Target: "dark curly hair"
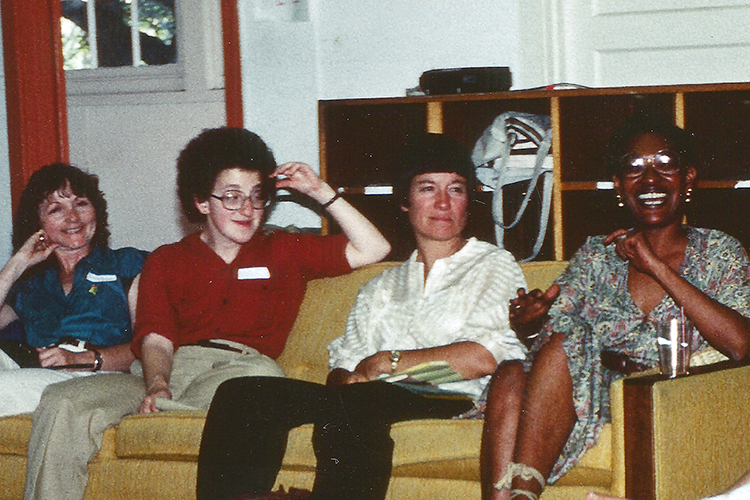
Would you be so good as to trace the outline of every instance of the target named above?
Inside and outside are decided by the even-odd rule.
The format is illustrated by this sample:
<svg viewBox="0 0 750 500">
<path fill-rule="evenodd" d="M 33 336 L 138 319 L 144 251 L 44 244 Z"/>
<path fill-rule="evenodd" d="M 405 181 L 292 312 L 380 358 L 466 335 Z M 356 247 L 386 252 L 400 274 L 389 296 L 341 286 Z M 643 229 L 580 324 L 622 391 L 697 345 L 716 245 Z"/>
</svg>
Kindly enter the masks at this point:
<svg viewBox="0 0 750 500">
<path fill-rule="evenodd" d="M 620 161 L 628 152 L 634 140 L 638 137 L 645 134 L 656 134 L 666 139 L 674 152 L 679 154 L 681 165 L 690 165 L 695 167 L 695 161 L 694 138 L 693 134 L 671 123 L 646 115 L 639 114 L 628 119 L 614 134 L 608 146 L 606 160 L 610 175 L 618 175 L 620 171 Z"/>
<path fill-rule="evenodd" d="M 21 195 L 19 205 L 13 221 L 13 243 L 14 251 L 18 251 L 31 235 L 40 229 L 39 209 L 42 203 L 52 194 L 59 190 L 69 187 L 76 196 L 87 198 L 92 204 L 96 213 L 96 229 L 92 241 L 92 246 L 107 247 L 110 235 L 108 224 L 107 204 L 103 194 L 99 188 L 99 180 L 97 176 L 65 163 L 55 163 L 42 167 L 33 173 Z"/>
<path fill-rule="evenodd" d="M 427 173 L 455 173 L 466 179 L 470 201 L 473 197 L 477 183 L 474 166 L 467 148 L 447 135 L 429 133 L 410 137 L 404 145 L 395 163 L 394 199 L 399 206 L 409 207 L 409 192 L 412 180 L 419 175 Z"/>
<path fill-rule="evenodd" d="M 249 171 L 256 171 L 260 173 L 262 194 L 270 200 L 275 193 L 275 180 L 269 177 L 276 168 L 276 163 L 272 152 L 259 136 L 245 129 L 222 127 L 213 129 L 207 129 L 190 141 L 180 154 L 177 161 L 177 178 L 178 194 L 184 213 L 189 221 L 194 223 L 203 222 L 207 218 L 196 209 L 195 201 L 203 202 L 207 200 L 220 173 L 226 169 L 238 168 Z"/>
</svg>

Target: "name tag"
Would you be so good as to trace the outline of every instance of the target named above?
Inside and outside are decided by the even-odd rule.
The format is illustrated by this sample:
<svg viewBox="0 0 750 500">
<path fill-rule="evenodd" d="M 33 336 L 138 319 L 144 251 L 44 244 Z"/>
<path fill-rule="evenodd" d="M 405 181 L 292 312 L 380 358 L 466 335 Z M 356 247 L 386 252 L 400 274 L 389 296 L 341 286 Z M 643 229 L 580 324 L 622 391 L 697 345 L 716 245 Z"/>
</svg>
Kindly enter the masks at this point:
<svg viewBox="0 0 750 500">
<path fill-rule="evenodd" d="M 87 280 L 94 283 L 113 282 L 117 281 L 117 276 L 108 274 L 102 275 L 95 274 L 91 272 L 89 272 L 86 277 Z"/>
<path fill-rule="evenodd" d="M 270 279 L 270 270 L 266 267 L 250 267 L 246 268 L 238 268 L 238 280 Z"/>
</svg>

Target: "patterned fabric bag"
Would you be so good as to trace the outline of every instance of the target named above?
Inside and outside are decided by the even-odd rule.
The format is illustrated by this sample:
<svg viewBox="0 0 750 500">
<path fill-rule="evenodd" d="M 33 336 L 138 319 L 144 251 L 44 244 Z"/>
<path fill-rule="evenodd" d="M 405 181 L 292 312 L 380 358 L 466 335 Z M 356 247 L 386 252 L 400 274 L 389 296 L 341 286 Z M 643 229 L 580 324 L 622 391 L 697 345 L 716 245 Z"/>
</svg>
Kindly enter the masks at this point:
<svg viewBox="0 0 750 500">
<path fill-rule="evenodd" d="M 504 231 L 515 227 L 520 221 L 541 177 L 542 203 L 538 234 L 531 255 L 517 260 L 526 261 L 534 259 L 539 252 L 545 237 L 551 202 L 552 188 L 552 161 L 550 151 L 552 139 L 551 120 L 548 116 L 516 112 L 505 112 L 498 116 L 484 132 L 475 145 L 472 155 L 479 181 L 494 190 L 492 212 L 496 226 L 495 230 L 497 246 L 504 247 Z M 525 181 L 529 182 L 528 188 L 512 222 L 508 225 L 504 223 L 503 186 Z"/>
</svg>

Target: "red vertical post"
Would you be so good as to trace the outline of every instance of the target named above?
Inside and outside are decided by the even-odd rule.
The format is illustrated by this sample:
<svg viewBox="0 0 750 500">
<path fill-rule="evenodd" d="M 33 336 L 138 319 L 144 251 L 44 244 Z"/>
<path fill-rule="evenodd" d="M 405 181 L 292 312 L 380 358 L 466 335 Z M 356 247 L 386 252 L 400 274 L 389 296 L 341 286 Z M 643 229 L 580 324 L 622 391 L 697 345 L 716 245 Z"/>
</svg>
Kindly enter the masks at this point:
<svg viewBox="0 0 750 500">
<path fill-rule="evenodd" d="M 65 79 L 61 46 L 61 31 L 60 27 L 61 7 L 60 0 L 0 0 L 5 72 L 12 202 L 14 211 L 17 206 L 20 195 L 31 174 L 43 165 L 58 161 L 69 161 L 69 155 Z"/>
<path fill-rule="evenodd" d="M 241 57 L 240 44 L 239 19 L 237 0 L 221 0 L 223 39 L 224 61 L 225 93 L 227 127 L 244 127 L 244 122 L 242 91 Z"/>
</svg>

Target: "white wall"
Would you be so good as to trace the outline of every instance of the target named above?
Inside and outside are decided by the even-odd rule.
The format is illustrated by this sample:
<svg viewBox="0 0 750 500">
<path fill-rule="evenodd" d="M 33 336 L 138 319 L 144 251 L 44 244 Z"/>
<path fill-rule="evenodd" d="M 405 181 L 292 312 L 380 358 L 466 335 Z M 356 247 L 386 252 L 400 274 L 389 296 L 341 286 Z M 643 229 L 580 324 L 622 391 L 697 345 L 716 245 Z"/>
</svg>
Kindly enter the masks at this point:
<svg viewBox="0 0 750 500">
<path fill-rule="evenodd" d="M 176 157 L 187 142 L 204 128 L 220 126 L 226 124 L 222 92 L 214 96 L 202 93 L 196 103 L 182 98 L 187 96 L 165 94 L 149 103 L 136 96 L 117 98 L 90 97 L 69 99 L 68 108 L 71 163 L 99 176 L 101 188 L 108 202 L 109 222 L 112 235 L 110 242 L 114 248 L 130 246 L 151 250 L 162 244 L 173 242 L 182 238 L 186 231 L 181 218 L 181 212 L 176 194 Z"/>
<path fill-rule="evenodd" d="M 10 185 L 9 156 L 7 128 L 7 112 L 5 104 L 5 89 L 4 66 L 2 48 L 2 38 L 0 35 L 0 265 L 3 265 L 10 258 L 12 249 L 11 237 L 12 233 L 12 215 Z"/>
<path fill-rule="evenodd" d="M 318 131 L 317 100 L 324 99 L 394 96 L 403 96 L 407 88 L 416 86 L 423 71 L 438 68 L 477 66 L 509 66 L 512 72 L 518 63 L 519 41 L 517 0 L 346 0 L 303 0 L 297 5 L 303 11 L 290 16 L 272 0 L 239 0 L 241 32 L 245 126 L 258 133 L 271 145 L 279 161 L 302 160 L 318 168 Z M 292 223 L 307 226 L 319 226 L 319 219 L 309 211 L 295 210 L 283 203 L 269 221 L 283 226 Z"/>
<path fill-rule="evenodd" d="M 176 193 L 176 158 L 188 141 L 206 128 L 226 125 L 219 0 L 179 0 L 177 8 L 184 8 L 188 15 L 177 13 L 179 45 L 181 91 L 139 92 L 126 92 L 122 77 L 103 78 L 97 93 L 90 93 L 91 85 L 78 86 L 77 75 L 68 75 L 68 114 L 71 163 L 99 175 L 101 187 L 108 201 L 109 220 L 113 247 L 131 246 L 151 250 L 162 244 L 177 241 L 193 228 L 185 227 Z M 161 80 L 157 78 L 147 81 L 148 85 L 158 84 Z"/>
</svg>

